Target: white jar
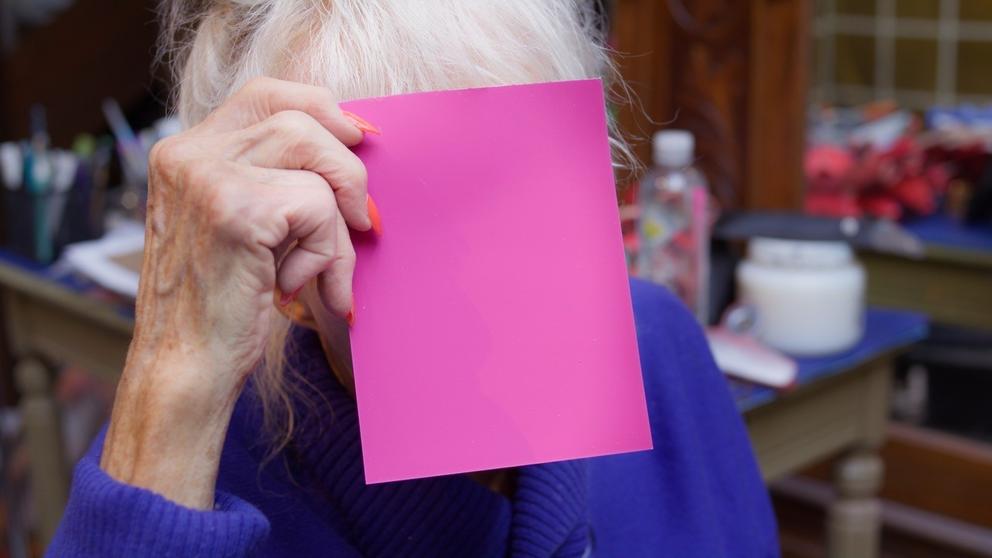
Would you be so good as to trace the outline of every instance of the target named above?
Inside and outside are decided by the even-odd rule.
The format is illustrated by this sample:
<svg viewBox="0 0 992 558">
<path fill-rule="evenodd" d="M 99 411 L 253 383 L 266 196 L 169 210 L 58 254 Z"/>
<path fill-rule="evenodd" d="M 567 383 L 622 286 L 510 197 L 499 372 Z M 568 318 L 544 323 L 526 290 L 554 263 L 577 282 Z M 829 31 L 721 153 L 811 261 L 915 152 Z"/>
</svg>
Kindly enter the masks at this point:
<svg viewBox="0 0 992 558">
<path fill-rule="evenodd" d="M 749 241 L 747 259 L 737 267 L 738 292 L 742 303 L 754 306 L 757 313 L 757 336 L 770 346 L 791 354 L 803 356 L 825 355 L 849 349 L 861 339 L 864 327 L 865 272 L 846 243 L 830 241 L 801 241 L 766 238 L 754 238 Z"/>
</svg>

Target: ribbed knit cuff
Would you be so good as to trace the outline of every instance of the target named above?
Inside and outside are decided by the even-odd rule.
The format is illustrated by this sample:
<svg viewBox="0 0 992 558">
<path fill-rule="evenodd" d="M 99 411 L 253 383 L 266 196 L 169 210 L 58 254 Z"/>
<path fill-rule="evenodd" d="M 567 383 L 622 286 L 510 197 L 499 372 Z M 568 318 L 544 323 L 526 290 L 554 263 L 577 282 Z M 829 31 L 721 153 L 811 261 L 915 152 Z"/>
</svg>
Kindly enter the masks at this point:
<svg viewBox="0 0 992 558">
<path fill-rule="evenodd" d="M 195 557 L 249 557 L 269 532 L 269 522 L 258 509 L 233 495 L 217 492 L 214 511 L 196 510 L 179 505 L 151 491 L 121 483 L 111 478 L 101 469 L 92 455 L 86 455 L 76 467 L 69 502 L 57 534 L 47 556 L 68 557 L 88 557 L 139 556 L 150 558 L 170 556 Z"/>
</svg>

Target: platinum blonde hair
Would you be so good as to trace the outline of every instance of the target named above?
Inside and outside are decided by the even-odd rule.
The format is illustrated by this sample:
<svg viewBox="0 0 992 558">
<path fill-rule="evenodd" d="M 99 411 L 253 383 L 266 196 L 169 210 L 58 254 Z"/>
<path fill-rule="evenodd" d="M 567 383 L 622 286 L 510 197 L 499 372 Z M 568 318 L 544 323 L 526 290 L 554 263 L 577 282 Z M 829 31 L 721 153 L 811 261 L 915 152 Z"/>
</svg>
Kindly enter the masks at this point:
<svg viewBox="0 0 992 558">
<path fill-rule="evenodd" d="M 619 92 L 626 93 L 609 59 L 594 0 L 167 0 L 162 4 L 163 28 L 162 53 L 170 64 L 176 86 L 175 105 L 184 126 L 195 125 L 250 79 L 265 76 L 310 83 L 328 88 L 340 100 L 432 90 L 600 77 Z M 276 445 L 281 448 L 289 441 L 293 426 L 292 397 L 285 378 L 284 354 L 290 322 L 279 314 L 263 364 L 253 378 L 262 403 L 267 428 L 281 436 Z M 618 160 L 634 161 L 611 123 L 613 143 Z M 624 102 L 626 95 L 611 95 Z"/>
</svg>

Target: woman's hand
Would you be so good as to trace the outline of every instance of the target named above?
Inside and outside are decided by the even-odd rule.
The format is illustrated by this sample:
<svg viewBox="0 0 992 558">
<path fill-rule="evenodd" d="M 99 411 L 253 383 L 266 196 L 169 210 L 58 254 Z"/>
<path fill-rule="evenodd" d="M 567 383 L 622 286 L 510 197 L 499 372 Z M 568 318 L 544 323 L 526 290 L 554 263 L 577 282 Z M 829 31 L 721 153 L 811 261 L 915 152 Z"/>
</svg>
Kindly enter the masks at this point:
<svg viewBox="0 0 992 558">
<path fill-rule="evenodd" d="M 364 165 L 348 148 L 361 142 L 367 124 L 339 110 L 327 89 L 261 77 L 247 85 L 196 127 L 156 145 L 150 156 L 145 252 L 136 307 L 136 327 L 115 402 L 101 461 L 102 468 L 116 480 L 150 489 L 186 506 L 211 509 L 219 459 L 230 416 L 246 376 L 261 357 L 277 288 L 286 303 L 308 282 L 316 277 L 321 303 L 344 319 L 352 310 L 352 279 L 355 257 L 347 228 L 363 231 L 372 228 Z"/>
</svg>

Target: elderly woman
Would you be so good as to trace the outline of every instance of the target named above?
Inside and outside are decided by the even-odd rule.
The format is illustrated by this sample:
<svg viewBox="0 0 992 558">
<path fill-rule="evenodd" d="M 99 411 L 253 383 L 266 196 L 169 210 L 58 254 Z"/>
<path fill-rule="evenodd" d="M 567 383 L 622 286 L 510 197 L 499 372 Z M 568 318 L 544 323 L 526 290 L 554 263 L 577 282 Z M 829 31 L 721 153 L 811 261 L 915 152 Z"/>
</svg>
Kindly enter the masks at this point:
<svg viewBox="0 0 992 558">
<path fill-rule="evenodd" d="M 376 126 L 338 108 L 337 101 L 406 92 L 599 76 L 609 68 L 593 3 L 577 0 L 207 0 L 166 5 L 167 50 L 176 59 L 179 110 L 187 131 L 157 145 L 151 156 L 145 258 L 137 304 L 136 328 L 109 425 L 76 468 L 70 502 L 49 555 L 57 556 L 708 556 L 767 556 L 777 554 L 774 521 L 739 419 L 691 317 L 661 289 L 632 283 L 655 448 L 652 452 L 377 485 L 364 484 L 347 340 L 349 322 L 363 318 L 354 314 L 351 285 L 355 257 L 348 230 L 382 232 L 375 204 L 367 195 L 365 167 L 350 149 Z"/>
</svg>

